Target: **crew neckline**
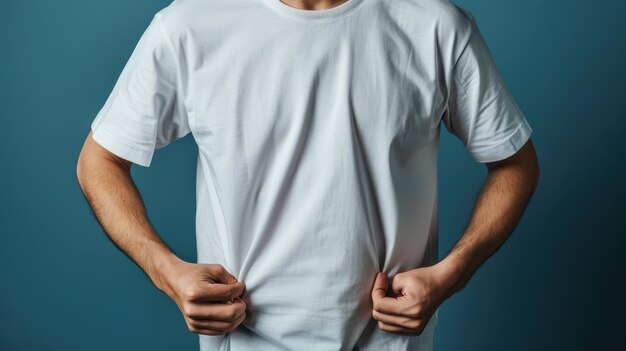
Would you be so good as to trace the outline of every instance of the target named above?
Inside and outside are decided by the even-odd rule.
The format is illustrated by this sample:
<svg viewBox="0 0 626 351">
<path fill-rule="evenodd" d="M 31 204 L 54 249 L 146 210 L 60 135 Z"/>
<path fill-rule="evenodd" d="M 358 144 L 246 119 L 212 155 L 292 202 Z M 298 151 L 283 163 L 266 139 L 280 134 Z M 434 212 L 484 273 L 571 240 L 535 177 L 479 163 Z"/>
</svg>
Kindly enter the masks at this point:
<svg viewBox="0 0 626 351">
<path fill-rule="evenodd" d="M 290 16 L 305 19 L 329 19 L 338 17 L 347 14 L 357 8 L 359 4 L 363 3 L 367 0 L 348 0 L 341 4 L 331 8 L 316 10 L 311 10 L 296 8 L 289 5 L 279 0 L 264 0 L 272 9 L 280 13 Z"/>
</svg>

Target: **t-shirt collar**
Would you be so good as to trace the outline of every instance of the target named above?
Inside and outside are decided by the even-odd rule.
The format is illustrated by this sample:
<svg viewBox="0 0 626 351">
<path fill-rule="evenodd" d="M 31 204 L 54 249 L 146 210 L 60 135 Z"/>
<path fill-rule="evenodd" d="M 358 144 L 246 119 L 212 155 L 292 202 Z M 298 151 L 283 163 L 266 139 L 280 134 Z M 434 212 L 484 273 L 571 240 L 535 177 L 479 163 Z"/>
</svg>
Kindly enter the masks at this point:
<svg viewBox="0 0 626 351">
<path fill-rule="evenodd" d="M 271 7 L 271 9 L 282 14 L 303 19 L 329 19 L 339 17 L 350 13 L 367 0 L 348 0 L 341 4 L 331 8 L 319 10 L 311 10 L 295 8 L 279 0 L 262 0 L 265 2 Z"/>
</svg>

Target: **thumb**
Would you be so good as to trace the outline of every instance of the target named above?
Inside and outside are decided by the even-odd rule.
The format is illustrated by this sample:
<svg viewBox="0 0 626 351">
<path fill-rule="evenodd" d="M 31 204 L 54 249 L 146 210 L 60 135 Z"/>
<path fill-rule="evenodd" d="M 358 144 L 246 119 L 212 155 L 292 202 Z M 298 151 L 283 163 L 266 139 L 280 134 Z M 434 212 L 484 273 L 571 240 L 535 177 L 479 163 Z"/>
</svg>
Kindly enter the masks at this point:
<svg viewBox="0 0 626 351">
<path fill-rule="evenodd" d="M 216 279 L 218 283 L 227 284 L 234 284 L 238 282 L 238 281 L 225 267 L 220 264 L 203 264 L 201 265 L 207 269 L 209 274 Z"/>
<path fill-rule="evenodd" d="M 381 272 L 377 273 L 376 277 L 372 291 L 372 299 L 374 300 L 380 298 L 384 298 L 386 295 L 387 290 L 388 286 L 388 279 L 385 273 L 384 272 Z"/>
</svg>

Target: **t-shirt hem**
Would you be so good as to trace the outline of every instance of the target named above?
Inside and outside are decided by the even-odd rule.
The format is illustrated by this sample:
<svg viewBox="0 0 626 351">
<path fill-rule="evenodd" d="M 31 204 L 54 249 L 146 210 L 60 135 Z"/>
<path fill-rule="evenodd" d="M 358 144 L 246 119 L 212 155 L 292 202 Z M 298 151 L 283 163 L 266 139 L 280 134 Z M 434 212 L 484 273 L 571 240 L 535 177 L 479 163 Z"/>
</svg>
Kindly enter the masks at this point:
<svg viewBox="0 0 626 351">
<path fill-rule="evenodd" d="M 98 128 L 94 129 L 92 126 L 92 139 L 109 151 L 117 156 L 144 167 L 150 167 L 152 156 L 152 152 L 145 150 L 139 149 L 128 144 L 130 143 L 123 140 L 118 137 L 106 132 L 103 128 Z"/>
<path fill-rule="evenodd" d="M 483 163 L 499 161 L 507 158 L 513 155 L 527 142 L 531 135 L 533 130 L 527 121 L 524 118 L 513 133 L 504 140 L 497 144 L 481 148 L 468 148 L 467 150 L 477 162 Z"/>
</svg>

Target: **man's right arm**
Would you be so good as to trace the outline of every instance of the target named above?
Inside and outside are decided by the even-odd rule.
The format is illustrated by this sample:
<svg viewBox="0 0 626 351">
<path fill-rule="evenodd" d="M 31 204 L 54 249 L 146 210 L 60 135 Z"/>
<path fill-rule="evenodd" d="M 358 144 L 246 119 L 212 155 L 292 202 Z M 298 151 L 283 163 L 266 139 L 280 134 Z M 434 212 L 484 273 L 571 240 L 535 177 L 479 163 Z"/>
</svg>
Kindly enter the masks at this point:
<svg viewBox="0 0 626 351">
<path fill-rule="evenodd" d="M 239 297 L 244 289 L 243 283 L 238 281 L 219 264 L 194 264 L 186 262 L 176 256 L 160 238 L 148 220 L 141 196 L 132 179 L 131 172 L 132 163 L 115 155 L 94 141 L 90 130 L 78 159 L 76 172 L 80 187 L 101 226 L 113 243 L 144 271 L 157 288 L 174 300 L 183 313 L 190 331 L 201 334 L 215 335 L 234 330 L 245 318 L 245 303 Z"/>
</svg>

